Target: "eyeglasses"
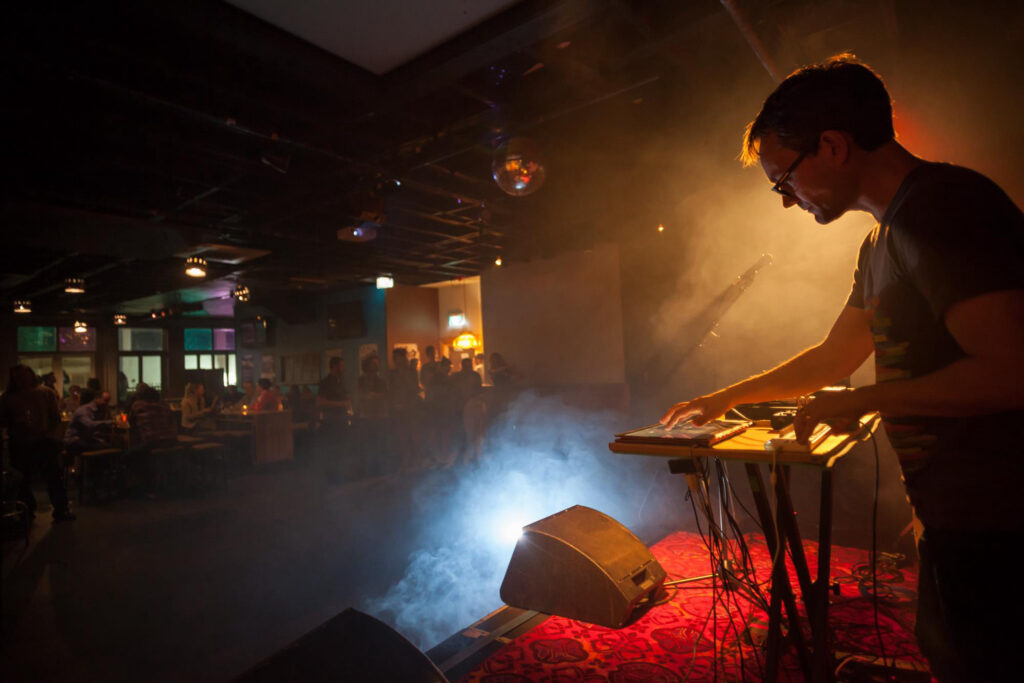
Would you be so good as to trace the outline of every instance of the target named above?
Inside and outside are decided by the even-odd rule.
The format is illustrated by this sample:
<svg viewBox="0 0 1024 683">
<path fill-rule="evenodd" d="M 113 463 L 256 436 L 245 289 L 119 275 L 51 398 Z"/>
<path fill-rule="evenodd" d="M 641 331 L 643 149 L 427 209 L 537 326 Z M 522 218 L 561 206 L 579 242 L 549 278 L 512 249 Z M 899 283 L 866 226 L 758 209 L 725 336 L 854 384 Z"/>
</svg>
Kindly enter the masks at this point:
<svg viewBox="0 0 1024 683">
<path fill-rule="evenodd" d="M 781 195 L 792 198 L 795 197 L 791 192 L 783 187 L 785 183 L 798 166 L 809 153 L 806 151 L 800 154 L 783 174 L 778 179 L 771 188 L 772 191 Z"/>
</svg>

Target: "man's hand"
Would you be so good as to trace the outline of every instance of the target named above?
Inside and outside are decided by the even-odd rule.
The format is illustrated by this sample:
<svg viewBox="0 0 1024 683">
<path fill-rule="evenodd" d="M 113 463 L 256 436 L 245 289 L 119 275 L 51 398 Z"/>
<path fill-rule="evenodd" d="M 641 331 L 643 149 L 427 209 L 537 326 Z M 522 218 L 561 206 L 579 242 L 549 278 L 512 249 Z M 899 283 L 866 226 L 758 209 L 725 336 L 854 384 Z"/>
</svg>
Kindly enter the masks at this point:
<svg viewBox="0 0 1024 683">
<path fill-rule="evenodd" d="M 816 426 L 823 421 L 828 422 L 834 419 L 858 419 L 865 413 L 870 412 L 871 408 L 865 404 L 863 392 L 853 391 L 826 392 L 813 399 L 798 410 L 794 419 L 794 435 L 799 443 L 807 443 Z"/>
<path fill-rule="evenodd" d="M 735 404 L 725 389 L 718 392 L 675 404 L 658 420 L 666 429 L 670 429 L 675 425 L 693 415 L 693 423 L 699 426 L 724 415 Z"/>
</svg>

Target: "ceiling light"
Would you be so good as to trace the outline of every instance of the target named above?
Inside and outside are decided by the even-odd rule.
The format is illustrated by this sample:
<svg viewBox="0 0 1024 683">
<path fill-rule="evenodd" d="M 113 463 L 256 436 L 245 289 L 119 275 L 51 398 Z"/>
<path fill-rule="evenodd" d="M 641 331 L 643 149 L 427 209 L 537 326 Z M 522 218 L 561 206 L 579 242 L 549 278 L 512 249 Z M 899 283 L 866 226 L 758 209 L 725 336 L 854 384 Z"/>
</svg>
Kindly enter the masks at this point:
<svg viewBox="0 0 1024 683">
<path fill-rule="evenodd" d="M 394 287 L 394 278 L 389 275 L 379 275 L 376 280 L 376 285 L 377 289 L 386 289 Z"/>
<path fill-rule="evenodd" d="M 234 289 L 231 296 L 239 302 L 248 302 L 250 298 L 250 291 L 248 287 L 239 283 Z"/>
<path fill-rule="evenodd" d="M 471 332 L 467 332 L 460 335 L 453 340 L 453 347 L 463 351 L 475 349 L 480 345 L 476 337 Z"/>
<path fill-rule="evenodd" d="M 31 304 L 30 300 L 14 300 L 14 313 L 22 314 L 26 314 L 31 313 Z"/>
<path fill-rule="evenodd" d="M 73 324 L 73 329 L 76 334 L 85 334 L 88 330 L 86 323 L 81 321 L 75 321 Z"/>
<path fill-rule="evenodd" d="M 186 267 L 185 271 L 186 275 L 196 278 L 206 277 L 207 271 L 207 260 L 197 256 L 193 256 L 186 259 Z"/>
<path fill-rule="evenodd" d="M 65 279 L 65 292 L 72 294 L 81 294 L 85 292 L 84 283 L 83 278 L 77 277 L 69 277 Z"/>
<path fill-rule="evenodd" d="M 494 265 L 498 267 L 502 266 L 503 262 L 502 258 L 499 255 L 496 259 L 495 257 Z"/>
<path fill-rule="evenodd" d="M 124 314 L 114 314 L 113 319 L 114 325 L 118 326 L 122 326 L 126 325 L 127 320 L 127 316 Z"/>
<path fill-rule="evenodd" d="M 657 231 L 660 232 L 664 232 L 664 228 L 665 229 L 663 224 L 659 224 L 657 227 Z"/>
</svg>

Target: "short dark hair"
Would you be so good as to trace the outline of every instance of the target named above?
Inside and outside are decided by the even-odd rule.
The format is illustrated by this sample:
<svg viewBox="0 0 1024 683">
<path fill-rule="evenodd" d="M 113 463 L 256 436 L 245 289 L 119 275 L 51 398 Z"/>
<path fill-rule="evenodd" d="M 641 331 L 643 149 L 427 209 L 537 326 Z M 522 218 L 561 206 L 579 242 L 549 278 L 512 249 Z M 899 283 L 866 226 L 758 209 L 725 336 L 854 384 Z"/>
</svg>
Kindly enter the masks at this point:
<svg viewBox="0 0 1024 683">
<path fill-rule="evenodd" d="M 332 368 L 342 363 L 344 358 L 340 356 L 332 356 L 329 360 L 329 368 Z"/>
<path fill-rule="evenodd" d="M 258 384 L 262 390 L 269 390 L 272 385 L 271 381 L 267 378 L 259 378 Z"/>
<path fill-rule="evenodd" d="M 837 130 L 849 133 L 857 145 L 865 150 L 873 150 L 894 139 L 891 98 L 880 76 L 850 53 L 842 53 L 817 64 L 806 66 L 792 73 L 769 95 L 755 119 L 746 127 L 740 159 L 747 166 L 756 163 L 759 157 L 759 142 L 770 133 L 775 133 L 783 146 L 801 152 L 812 153 L 816 150 L 822 131 Z"/>
</svg>

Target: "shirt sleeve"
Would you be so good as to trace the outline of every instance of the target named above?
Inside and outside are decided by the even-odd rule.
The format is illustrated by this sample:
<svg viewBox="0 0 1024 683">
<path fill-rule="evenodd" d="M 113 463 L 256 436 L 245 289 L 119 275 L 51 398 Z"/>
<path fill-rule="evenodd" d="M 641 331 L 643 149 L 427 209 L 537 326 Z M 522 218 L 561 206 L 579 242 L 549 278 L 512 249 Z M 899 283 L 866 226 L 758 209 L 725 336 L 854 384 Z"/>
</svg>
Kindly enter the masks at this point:
<svg viewBox="0 0 1024 683">
<path fill-rule="evenodd" d="M 942 183 L 909 197 L 893 224 L 894 242 L 903 272 L 927 301 L 934 316 L 941 320 L 955 303 L 993 291 L 1024 289 L 1024 215 L 997 186 L 986 179 L 971 183 Z"/>
<path fill-rule="evenodd" d="M 865 308 L 864 294 L 865 288 L 864 275 L 867 271 L 869 258 L 872 251 L 873 245 L 878 233 L 877 226 L 872 232 L 867 235 L 860 248 L 853 278 L 853 282 L 850 294 L 845 305 L 861 309 Z"/>
</svg>

